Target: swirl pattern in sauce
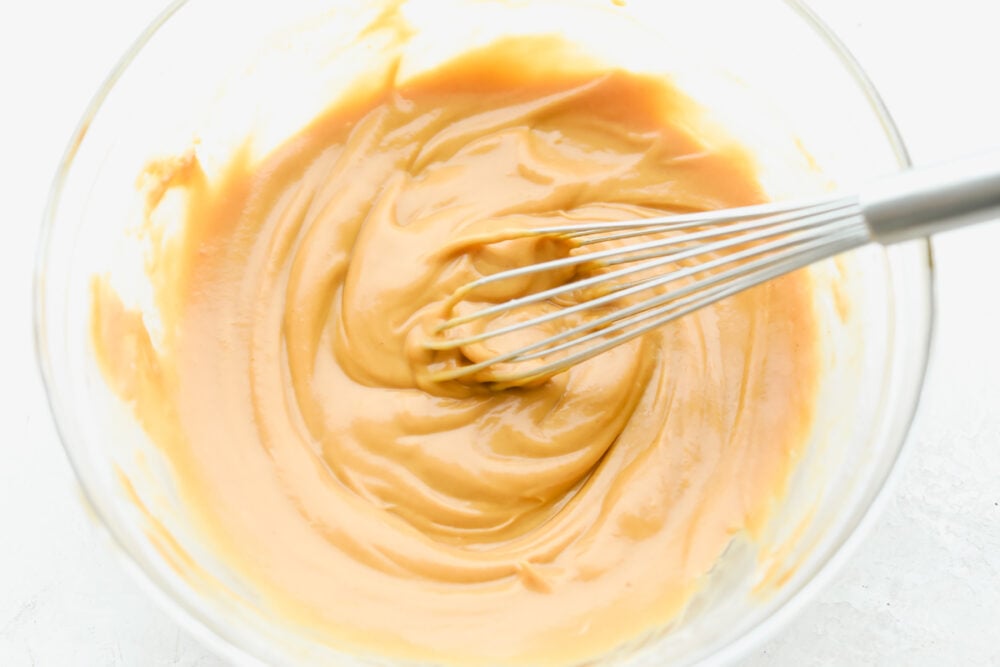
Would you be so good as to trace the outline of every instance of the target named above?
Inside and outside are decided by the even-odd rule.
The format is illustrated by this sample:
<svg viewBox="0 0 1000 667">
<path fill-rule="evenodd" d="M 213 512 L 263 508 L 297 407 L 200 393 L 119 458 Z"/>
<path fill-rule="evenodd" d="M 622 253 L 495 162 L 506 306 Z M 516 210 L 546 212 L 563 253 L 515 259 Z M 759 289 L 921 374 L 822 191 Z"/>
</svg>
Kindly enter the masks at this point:
<svg viewBox="0 0 1000 667">
<path fill-rule="evenodd" d="M 452 663 L 543 664 L 591 659 L 665 624 L 677 615 L 736 532 L 758 530 L 777 500 L 809 427 L 816 386 L 817 344 L 808 274 L 795 273 L 706 309 L 543 382 L 496 392 L 483 384 L 432 383 L 427 368 L 463 362 L 426 353 L 419 343 L 447 313 L 453 290 L 479 275 L 569 250 L 551 239 L 494 243 L 510 227 L 628 218 L 746 204 L 765 200 L 749 159 L 736 146 L 711 144 L 698 134 L 695 105 L 662 80 L 612 70 L 565 76 L 520 59 L 528 51 L 498 45 L 331 110 L 258 165 L 237 156 L 220 183 L 208 183 L 193 157 L 157 167 L 159 191 L 184 190 L 189 202 L 182 235 L 164 251 L 154 280 L 165 337 L 154 349 L 140 316 L 126 309 L 105 280 L 94 280 L 93 338 L 103 373 L 169 459 L 181 489 L 214 543 L 277 611 L 345 650 Z M 496 299 L 536 288 L 525 283 Z"/>
</svg>

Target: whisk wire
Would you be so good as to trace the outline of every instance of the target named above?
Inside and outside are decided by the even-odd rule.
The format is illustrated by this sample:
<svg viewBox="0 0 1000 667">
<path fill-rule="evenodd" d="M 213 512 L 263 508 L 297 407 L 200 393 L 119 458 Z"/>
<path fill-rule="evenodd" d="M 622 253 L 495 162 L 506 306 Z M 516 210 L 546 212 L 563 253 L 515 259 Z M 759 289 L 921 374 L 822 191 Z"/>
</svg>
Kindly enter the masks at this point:
<svg viewBox="0 0 1000 667">
<path fill-rule="evenodd" d="M 632 245 L 625 249 L 617 248 L 570 256 L 515 268 L 504 272 L 484 276 L 468 284 L 458 293 L 463 295 L 485 286 L 504 280 L 591 263 L 623 263 L 619 260 L 625 252 L 631 254 L 663 248 L 663 253 L 640 258 L 649 258 L 673 254 L 671 247 L 683 244 L 688 244 L 720 236 L 755 231 L 772 235 L 791 232 L 801 227 L 807 227 L 822 223 L 824 213 L 837 218 L 837 211 L 850 211 L 858 205 L 855 200 L 842 200 L 834 202 L 823 202 L 807 209 L 800 208 L 790 213 L 779 213 L 773 216 L 748 220 L 744 217 L 729 225 L 714 225 L 698 231 Z M 573 231 L 573 227 L 565 228 L 548 228 L 548 235 L 564 235 Z M 646 234 L 669 229 L 669 222 L 659 226 L 653 225 Z M 751 242 L 762 237 L 748 238 L 743 242 Z M 569 283 L 567 292 L 577 283 Z M 539 230 L 534 230 L 531 235 L 538 235 Z M 555 295 L 546 292 L 548 299 Z M 632 261 L 636 261 L 641 257 L 633 257 Z M 704 222 L 697 226 L 705 227 Z"/>
<path fill-rule="evenodd" d="M 682 307 L 678 308 L 673 303 L 667 313 L 653 319 L 646 319 L 644 324 L 634 329 L 605 340 L 598 344 L 545 365 L 520 372 L 495 374 L 490 381 L 498 387 L 528 381 L 534 378 L 547 377 L 560 372 L 665 325 L 677 319 L 741 291 L 746 288 L 740 284 L 728 283 L 712 293 L 689 301 Z M 808 264 L 830 256 L 831 253 L 839 253 L 858 246 L 853 243 L 845 243 L 841 242 L 810 253 L 800 255 L 772 265 L 766 270 L 759 271 L 752 276 L 753 281 L 758 284 L 792 271 Z M 495 365 L 498 361 L 483 362 L 485 368 Z M 455 377 L 460 377 L 468 373 L 461 373 Z"/>
<path fill-rule="evenodd" d="M 783 266 L 794 255 L 791 251 L 779 255 L 779 259 L 766 257 L 711 276 L 666 294 L 653 298 L 566 330 L 537 343 L 519 349 L 523 353 L 513 357 L 511 361 L 530 361 L 546 355 L 559 352 L 624 329 L 634 324 L 638 317 L 658 316 L 700 300 L 714 297 L 721 292 L 720 288 L 707 289 L 719 284 L 755 274 L 759 271 L 776 266 Z M 812 244 L 800 245 L 796 252 L 809 252 L 831 246 L 831 238 L 821 238 Z M 594 330 L 578 338 L 570 337 L 589 330 Z M 843 237 L 850 238 L 846 232 Z M 559 340 L 571 338 L 560 343 Z"/>
<path fill-rule="evenodd" d="M 520 371 L 492 373 L 490 383 L 501 386 L 552 375 L 647 333 L 687 314 L 745 289 L 744 285 L 732 282 L 739 277 L 759 283 L 784 274 L 834 254 L 858 247 L 866 242 L 863 222 L 856 223 L 828 236 L 815 238 L 813 243 L 792 248 L 776 256 L 767 256 L 712 276 L 682 294 L 677 291 L 626 309 L 576 326 L 542 340 L 480 362 L 438 372 L 432 378 L 437 381 L 445 381 L 476 374 L 501 364 L 531 361 L 600 339 L 605 339 L 592 346 L 543 365 Z M 632 326 L 641 323 L 638 327 L 628 330 Z"/>
<path fill-rule="evenodd" d="M 604 231 L 646 229 L 657 227 L 664 229 L 677 229 L 712 225 L 761 217 L 793 211 L 803 212 L 807 208 L 819 210 L 828 205 L 838 206 L 845 202 L 844 197 L 832 195 L 813 199 L 806 208 L 801 202 L 771 202 L 748 206 L 687 213 L 676 213 L 657 217 L 634 220 L 578 223 L 579 224 L 541 227 L 524 230 L 524 234 L 539 235 L 596 233 Z"/>
<path fill-rule="evenodd" d="M 657 233 L 690 229 L 706 228 L 706 222 L 697 222 L 691 221 L 682 223 L 663 223 L 630 231 L 624 231 L 608 234 L 606 230 L 592 230 L 573 232 L 566 235 L 574 240 L 598 234 L 605 234 L 594 238 L 587 238 L 575 241 L 579 246 L 583 246 Z M 747 224 L 747 229 L 755 229 L 762 228 L 804 218 L 808 215 L 816 215 L 841 209 L 850 208 L 855 203 L 842 201 L 816 203 L 806 211 L 802 209 L 787 211 L 780 211 L 764 216 L 750 216 L 744 219 Z M 736 224 L 729 222 L 732 231 L 739 231 Z M 711 223 L 715 225 L 722 223 Z"/>
<path fill-rule="evenodd" d="M 791 239 L 793 233 L 814 230 L 816 234 L 824 233 L 829 225 L 838 226 L 857 218 L 858 213 L 850 204 L 840 209 L 818 215 L 806 221 L 786 221 L 757 234 L 758 228 L 742 229 L 747 234 L 734 236 L 733 225 L 728 229 L 709 229 L 696 236 L 690 234 L 656 242 L 662 247 L 677 246 L 682 248 L 665 251 L 655 256 L 640 256 L 630 260 L 626 257 L 603 264 L 613 266 L 628 262 L 644 262 L 639 264 L 592 276 L 480 309 L 466 315 L 454 317 L 438 326 L 439 333 L 476 320 L 497 315 L 528 305 L 541 302 L 602 284 L 613 284 L 617 279 L 735 247 L 756 243 L 776 236 Z M 600 297 L 533 319 L 466 338 L 432 340 L 427 342 L 426 347 L 440 350 L 453 348 L 547 322 L 554 318 L 607 304 L 633 293 L 632 289 L 648 284 L 644 281 L 624 285 Z M 569 264 L 565 260 L 582 260 L 573 263 L 579 264 L 622 253 L 622 249 L 611 249 L 605 252 L 592 254 L 588 256 L 562 258 L 486 276 L 471 283 L 455 295 L 460 298 L 485 285 L 525 275 L 522 269 L 530 269 L 532 273 L 563 268 Z M 690 274 L 677 275 L 672 273 L 654 279 L 656 286 Z M 685 243 L 725 235 L 722 240 L 686 247 Z M 726 261 L 739 260 L 751 253 L 743 251 L 722 259 Z M 775 248 L 762 244 L 748 249 L 757 252 L 767 252 Z M 719 262 L 710 262 L 700 266 L 699 271 L 715 267 Z"/>
<path fill-rule="evenodd" d="M 649 221 L 586 224 L 570 228 L 570 237 L 606 233 L 598 239 L 609 240 L 607 232 L 637 236 L 666 231 L 681 231 L 665 238 L 562 258 L 496 273 L 471 282 L 455 295 L 462 299 L 484 285 L 591 262 L 596 267 L 625 266 L 450 318 L 436 329 L 439 336 L 425 343 L 427 348 L 440 351 L 454 350 L 613 304 L 651 290 L 666 290 L 573 325 L 542 339 L 479 361 L 435 372 L 431 379 L 444 382 L 489 371 L 488 382 L 499 387 L 550 376 L 635 338 L 687 314 L 757 284 L 868 242 L 868 230 L 856 198 L 827 198 L 808 205 L 772 205 L 720 212 L 715 223 L 707 225 L 704 214 L 686 214 Z M 576 292 L 608 286 L 600 295 L 507 325 L 462 336 L 442 336 L 453 328 Z M 624 282 L 628 277 L 689 261 L 696 262 L 660 274 Z M 544 363 L 511 369 L 502 367 L 540 360 Z M 768 213 L 747 218 L 748 210 Z M 546 362 L 546 357 L 568 353 Z M 553 228 L 552 235 L 566 228 Z"/>
</svg>

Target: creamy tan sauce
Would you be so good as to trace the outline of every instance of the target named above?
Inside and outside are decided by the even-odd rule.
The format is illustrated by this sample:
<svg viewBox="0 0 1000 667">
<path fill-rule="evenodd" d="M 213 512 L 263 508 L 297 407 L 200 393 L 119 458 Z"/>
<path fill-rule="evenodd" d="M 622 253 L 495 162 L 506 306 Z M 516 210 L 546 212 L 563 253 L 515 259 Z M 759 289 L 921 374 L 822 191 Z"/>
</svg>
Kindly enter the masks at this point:
<svg viewBox="0 0 1000 667">
<path fill-rule="evenodd" d="M 542 664 L 591 659 L 674 619 L 737 532 L 758 530 L 776 501 L 806 436 L 817 386 L 817 334 L 807 273 L 793 274 L 710 307 L 541 383 L 496 391 L 485 376 L 471 382 L 434 383 L 428 373 L 484 353 L 430 354 L 420 344 L 451 311 L 451 293 L 479 275 L 571 251 L 558 241 L 492 243 L 511 227 L 622 219 L 764 201 L 751 161 L 737 147 L 709 145 L 697 134 L 696 106 L 662 80 L 619 72 L 561 75 L 522 45 L 507 43 L 471 54 L 407 83 L 335 107 L 258 165 L 236 156 L 221 182 L 209 184 L 193 156 L 154 165 L 145 178 L 152 212 L 165 191 L 182 188 L 190 198 L 183 233 L 150 263 L 164 339 L 154 348 L 141 314 L 127 310 L 104 278 L 93 283 L 93 343 L 105 377 L 169 459 L 185 498 L 198 512 L 210 541 L 280 614 L 344 650 L 454 663 Z M 539 286 L 518 283 L 481 299 L 514 297 Z"/>
</svg>

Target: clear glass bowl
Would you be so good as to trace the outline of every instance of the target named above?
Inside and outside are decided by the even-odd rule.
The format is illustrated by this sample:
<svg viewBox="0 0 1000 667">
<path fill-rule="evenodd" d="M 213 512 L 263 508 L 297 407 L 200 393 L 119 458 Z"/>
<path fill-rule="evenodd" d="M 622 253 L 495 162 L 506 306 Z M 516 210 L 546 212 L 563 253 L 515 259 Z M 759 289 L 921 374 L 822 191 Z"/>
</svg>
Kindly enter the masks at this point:
<svg viewBox="0 0 1000 667">
<path fill-rule="evenodd" d="M 176 620 L 222 656 L 241 662 L 355 664 L 361 659 L 341 654 L 276 617 L 252 589 L 205 547 L 160 455 L 102 380 L 91 353 L 89 334 L 90 277 L 101 272 L 117 275 L 152 322 L 156 320 L 142 272 L 142 250 L 129 232 L 142 216 L 134 179 L 149 157 L 178 154 L 197 136 L 199 156 L 210 174 L 249 133 L 257 155 L 278 144 L 344 91 L 402 55 L 404 77 L 471 46 L 506 35 L 561 33 L 607 63 L 672 77 L 759 157 L 764 185 L 778 198 L 853 186 L 908 164 L 903 144 L 871 84 L 840 43 L 805 7 L 792 0 L 757 0 L 753 2 L 630 0 L 622 8 L 606 0 L 479 0 L 412 0 L 402 5 L 410 30 L 390 21 L 375 31 L 362 31 L 383 10 L 378 2 L 325 0 L 249 3 L 194 0 L 176 3 L 141 36 L 97 94 L 67 150 L 50 194 L 36 266 L 35 325 L 37 352 L 58 430 L 92 511 L 120 549 L 129 568 Z M 932 274 L 929 244 L 916 242 L 887 249 L 870 248 L 812 267 L 824 331 L 824 375 L 814 431 L 785 499 L 757 543 L 737 537 L 680 620 L 604 659 L 649 665 L 729 662 L 764 641 L 828 580 L 870 518 L 899 455 L 916 407 L 927 360 L 932 318 Z M 171 543 L 182 546 L 192 562 L 171 560 Z M 199 571 L 217 582 L 206 587 Z"/>
</svg>

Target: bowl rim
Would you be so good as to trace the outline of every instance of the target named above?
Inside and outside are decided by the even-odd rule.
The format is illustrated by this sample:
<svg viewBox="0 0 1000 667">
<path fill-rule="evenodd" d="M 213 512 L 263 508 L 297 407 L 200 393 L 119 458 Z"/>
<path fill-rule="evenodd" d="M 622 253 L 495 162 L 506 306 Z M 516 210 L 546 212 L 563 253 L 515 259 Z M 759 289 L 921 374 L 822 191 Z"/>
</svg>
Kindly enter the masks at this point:
<svg viewBox="0 0 1000 667">
<path fill-rule="evenodd" d="M 99 529 L 108 539 L 124 568 L 141 589 L 177 624 L 217 656 L 239 664 L 265 664 L 262 660 L 226 637 L 200 610 L 190 609 L 160 583 L 127 548 L 126 542 L 108 520 L 85 483 L 65 430 L 61 425 L 57 383 L 51 361 L 47 356 L 43 316 L 46 301 L 45 260 L 49 253 L 60 198 L 76 154 L 85 138 L 91 123 L 115 85 L 138 54 L 168 20 L 187 4 L 190 0 L 172 0 L 135 39 L 112 68 L 88 103 L 62 154 L 48 192 L 35 253 L 32 284 L 32 319 L 35 362 L 43 381 L 46 399 L 58 438 L 78 484 L 81 500 Z M 901 409 L 903 428 L 899 443 L 881 479 L 876 481 L 871 502 L 864 508 L 844 538 L 818 563 L 815 573 L 767 616 L 707 655 L 693 657 L 688 663 L 731 665 L 772 638 L 829 584 L 854 554 L 883 511 L 899 474 L 901 460 L 910 449 L 913 422 L 922 402 L 936 327 L 936 277 L 931 240 L 918 241 L 927 270 L 927 332 L 915 376 L 917 384 L 912 405 Z M 838 59 L 872 109 L 901 168 L 913 166 L 900 131 L 876 87 L 859 62 L 839 37 L 804 0 L 778 0 L 794 12 L 825 44 Z"/>
</svg>

